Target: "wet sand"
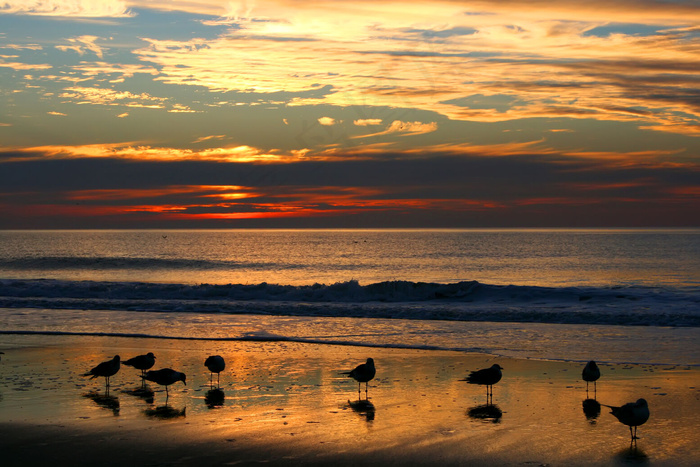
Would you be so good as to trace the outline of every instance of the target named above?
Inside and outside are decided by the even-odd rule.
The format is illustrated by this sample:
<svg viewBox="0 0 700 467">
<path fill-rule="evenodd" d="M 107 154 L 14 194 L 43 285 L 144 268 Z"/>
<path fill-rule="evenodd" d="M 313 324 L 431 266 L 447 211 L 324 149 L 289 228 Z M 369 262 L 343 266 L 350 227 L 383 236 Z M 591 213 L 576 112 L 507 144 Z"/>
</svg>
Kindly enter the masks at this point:
<svg viewBox="0 0 700 467">
<path fill-rule="evenodd" d="M 487 355 L 450 352 L 351 347 L 293 343 L 179 341 L 101 337 L 1 335 L 0 374 L 0 458 L 3 466 L 60 465 L 358 465 L 700 465 L 700 433 L 697 416 L 700 411 L 700 370 L 696 367 L 603 364 L 595 395 L 580 378 L 583 364 L 498 358 Z M 103 377 L 92 380 L 79 375 L 118 353 L 123 360 L 148 351 L 156 353 L 156 368 L 170 367 L 187 373 L 187 385 L 174 384 L 167 399 L 164 389 L 149 382 L 149 391 L 140 391 L 139 371 L 123 365 L 106 395 Z M 629 431 L 602 406 L 598 414 L 596 403 L 618 405 L 644 397 L 649 403 L 652 418 L 638 430 L 636 447 L 630 445 Z M 459 381 L 471 370 L 487 367 L 495 362 L 504 368 L 503 380 L 494 386 L 493 406 L 486 406 L 486 388 Z M 368 357 L 374 357 L 378 375 L 370 384 L 368 402 L 358 402 L 357 383 L 338 374 L 363 362 Z M 223 355 L 228 366 L 221 376 L 221 391 L 211 391 L 204 359 L 211 354 Z"/>
</svg>

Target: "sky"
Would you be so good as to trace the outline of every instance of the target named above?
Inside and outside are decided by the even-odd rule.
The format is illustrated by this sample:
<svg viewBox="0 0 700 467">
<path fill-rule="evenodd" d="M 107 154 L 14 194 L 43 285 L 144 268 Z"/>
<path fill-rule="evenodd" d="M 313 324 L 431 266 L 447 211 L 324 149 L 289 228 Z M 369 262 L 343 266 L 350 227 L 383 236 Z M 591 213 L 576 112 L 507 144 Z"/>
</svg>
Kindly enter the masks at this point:
<svg viewBox="0 0 700 467">
<path fill-rule="evenodd" d="M 700 227 L 700 4 L 695 0 L 472 0 L 393 1 L 377 0 L 317 1 L 114 0 L 0 0 L 0 228 L 452 228 L 551 227 Z"/>
</svg>

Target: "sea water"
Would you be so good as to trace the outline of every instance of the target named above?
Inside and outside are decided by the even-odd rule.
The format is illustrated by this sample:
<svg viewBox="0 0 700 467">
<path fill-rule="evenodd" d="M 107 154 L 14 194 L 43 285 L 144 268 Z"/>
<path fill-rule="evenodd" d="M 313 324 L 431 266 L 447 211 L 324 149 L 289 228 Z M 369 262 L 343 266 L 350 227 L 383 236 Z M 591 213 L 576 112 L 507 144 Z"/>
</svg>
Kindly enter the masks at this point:
<svg viewBox="0 0 700 467">
<path fill-rule="evenodd" d="M 258 230 L 0 231 L 0 334 L 39 333 L 128 336 L 176 339 L 292 340 L 313 343 L 475 351 L 527 358 L 700 365 L 700 230 L 590 230 Z"/>
</svg>

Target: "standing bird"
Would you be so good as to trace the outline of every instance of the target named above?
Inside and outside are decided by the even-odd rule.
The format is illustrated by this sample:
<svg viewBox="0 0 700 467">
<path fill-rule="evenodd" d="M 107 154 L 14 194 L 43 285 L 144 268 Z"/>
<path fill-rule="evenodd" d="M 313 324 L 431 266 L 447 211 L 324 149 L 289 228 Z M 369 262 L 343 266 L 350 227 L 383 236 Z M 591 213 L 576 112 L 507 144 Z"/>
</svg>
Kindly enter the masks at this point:
<svg viewBox="0 0 700 467">
<path fill-rule="evenodd" d="M 111 360 L 100 363 L 82 376 L 91 376 L 91 380 L 97 377 L 105 377 L 106 381 L 106 389 L 109 390 L 110 384 L 109 378 L 118 372 L 120 368 L 120 355 L 115 355 Z"/>
<path fill-rule="evenodd" d="M 601 376 L 600 370 L 594 361 L 589 361 L 585 366 L 582 372 L 582 379 L 587 382 L 587 393 L 588 391 L 589 382 L 594 382 L 594 391 L 598 392 L 597 391 L 597 387 L 596 382 Z"/>
<path fill-rule="evenodd" d="M 622 423 L 629 426 L 631 438 L 632 442 L 638 438 L 636 434 L 637 430 L 637 427 L 643 424 L 649 419 L 650 413 L 646 399 L 641 398 L 633 403 L 628 403 L 620 407 L 606 406 L 610 408 L 613 415 Z M 632 429 L 634 426 L 634 434 Z"/>
<path fill-rule="evenodd" d="M 186 375 L 182 373 L 169 368 L 164 368 L 164 369 L 148 371 L 142 377 L 143 379 L 165 386 L 166 390 L 166 395 L 169 395 L 168 390 L 168 386 L 178 381 L 182 381 L 186 386 Z"/>
<path fill-rule="evenodd" d="M 210 387 L 213 386 L 213 373 L 217 373 L 217 388 L 220 384 L 219 383 L 220 372 L 225 369 L 225 363 L 224 358 L 218 355 L 214 355 L 207 358 L 204 363 L 211 373 L 210 378 Z"/>
<path fill-rule="evenodd" d="M 145 355 L 140 355 L 129 359 L 123 362 L 124 366 L 125 365 L 131 366 L 137 369 L 141 370 L 142 378 L 146 371 L 153 367 L 155 363 L 155 358 L 154 353 L 150 352 Z"/>
<path fill-rule="evenodd" d="M 499 382 L 502 377 L 502 366 L 495 364 L 489 368 L 473 371 L 463 380 L 470 384 L 486 385 L 487 394 L 487 405 L 490 397 L 492 401 L 493 393 L 493 385 Z M 490 387 L 490 393 L 488 392 Z"/>
<path fill-rule="evenodd" d="M 361 383 L 364 382 L 366 385 L 366 397 L 368 390 L 368 382 L 374 378 L 376 373 L 374 362 L 373 358 L 368 358 L 365 363 L 359 365 L 351 371 L 340 373 L 346 375 L 354 379 L 358 382 L 358 399 L 360 394 Z"/>
</svg>

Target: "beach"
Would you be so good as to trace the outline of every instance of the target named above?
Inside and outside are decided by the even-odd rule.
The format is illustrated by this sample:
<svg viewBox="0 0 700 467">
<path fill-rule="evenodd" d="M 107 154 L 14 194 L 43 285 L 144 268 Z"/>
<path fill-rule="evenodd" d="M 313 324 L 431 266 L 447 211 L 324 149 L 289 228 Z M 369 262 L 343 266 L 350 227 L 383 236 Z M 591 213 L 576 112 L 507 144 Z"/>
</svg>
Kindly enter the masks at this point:
<svg viewBox="0 0 700 467">
<path fill-rule="evenodd" d="M 634 463 L 656 465 L 697 465 L 700 461 L 697 415 L 700 405 L 700 373 L 697 366 L 602 364 L 596 393 L 581 380 L 582 363 L 503 358 L 485 354 L 414 349 L 399 349 L 284 342 L 192 341 L 90 336 L 0 335 L 0 448 L 4 466 L 53 465 L 325 465 L 611 465 Z M 80 376 L 98 363 L 119 354 L 123 360 L 148 351 L 157 355 L 154 369 L 168 367 L 187 373 L 187 386 L 179 382 L 170 387 L 168 400 L 163 388 L 149 382 L 151 392 L 141 393 L 140 371 L 122 365 L 106 395 L 104 378 L 90 379 Z M 652 413 L 648 422 L 639 428 L 637 445 L 631 445 L 629 431 L 602 405 L 599 414 L 590 399 L 606 405 L 620 405 L 645 397 Z M 493 406 L 486 406 L 486 388 L 461 381 L 470 371 L 496 364 L 503 366 L 503 379 L 494 386 Z M 370 383 L 367 400 L 355 381 L 340 374 L 369 358 L 376 360 L 377 376 Z M 204 360 L 215 353 L 224 357 L 228 365 L 221 375 L 221 391 L 212 391 Z"/>
</svg>

